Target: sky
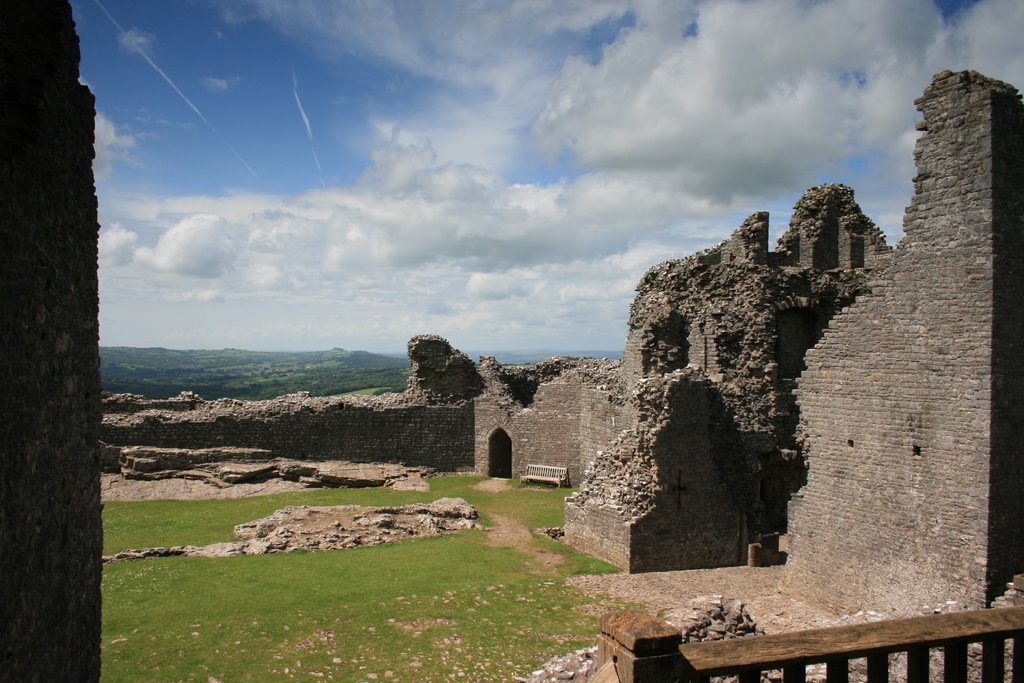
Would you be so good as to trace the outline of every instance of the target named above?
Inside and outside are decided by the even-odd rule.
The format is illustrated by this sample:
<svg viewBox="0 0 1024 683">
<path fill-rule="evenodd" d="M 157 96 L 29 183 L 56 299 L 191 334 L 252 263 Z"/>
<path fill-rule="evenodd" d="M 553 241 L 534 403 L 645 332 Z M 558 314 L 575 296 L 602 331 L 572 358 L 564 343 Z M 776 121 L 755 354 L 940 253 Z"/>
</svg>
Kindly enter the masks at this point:
<svg viewBox="0 0 1024 683">
<path fill-rule="evenodd" d="M 1024 4 L 1018 0 L 941 1 L 919 0 L 314 0 L 72 0 L 82 56 L 81 77 L 96 95 L 96 179 L 100 224 L 100 332 L 102 345 L 279 350 L 357 349 L 396 353 L 415 334 L 441 334 L 459 348 L 483 350 L 622 350 L 634 287 L 648 267 L 716 245 L 754 211 L 769 210 L 774 239 L 786 228 L 794 202 L 806 188 L 826 181 L 851 184 L 862 208 L 895 244 L 912 190 L 917 99 L 937 71 L 972 68 L 1024 88 Z"/>
</svg>

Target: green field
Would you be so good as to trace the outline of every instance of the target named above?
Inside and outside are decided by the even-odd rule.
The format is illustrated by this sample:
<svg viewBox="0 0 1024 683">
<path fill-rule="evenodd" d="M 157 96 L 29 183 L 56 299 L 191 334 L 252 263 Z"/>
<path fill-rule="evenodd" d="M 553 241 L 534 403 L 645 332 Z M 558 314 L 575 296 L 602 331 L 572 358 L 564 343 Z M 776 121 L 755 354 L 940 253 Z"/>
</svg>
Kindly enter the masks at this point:
<svg viewBox="0 0 1024 683">
<path fill-rule="evenodd" d="M 211 350 L 176 350 L 160 348 L 100 347 L 102 390 L 114 393 L 135 393 L 150 398 L 166 398 L 190 390 L 205 398 L 265 399 L 299 391 L 308 391 L 314 395 L 321 396 L 358 392 L 375 393 L 404 390 L 409 372 L 408 359 L 399 357 L 340 349 L 315 352 L 258 352 L 233 349 Z"/>
<path fill-rule="evenodd" d="M 525 674 L 553 655 L 596 642 L 598 614 L 623 604 L 594 600 L 563 582 L 573 574 L 607 572 L 615 569 L 538 535 L 511 547 L 490 545 L 486 531 L 475 531 L 345 551 L 225 558 L 174 558 L 119 563 L 105 567 L 103 583 L 103 681 L 271 681 L 275 680 L 394 681 L 508 681 L 516 674 Z M 290 504 L 343 504 L 392 505 L 451 496 L 464 497 L 481 512 L 484 524 L 517 523 L 529 528 L 561 525 L 564 490 L 515 487 L 503 492 L 484 492 L 472 487 L 481 477 L 432 478 L 429 494 L 376 489 L 310 491 L 236 500 L 107 502 L 104 509 L 105 554 L 131 547 L 208 543 L 230 539 L 232 527 Z"/>
</svg>

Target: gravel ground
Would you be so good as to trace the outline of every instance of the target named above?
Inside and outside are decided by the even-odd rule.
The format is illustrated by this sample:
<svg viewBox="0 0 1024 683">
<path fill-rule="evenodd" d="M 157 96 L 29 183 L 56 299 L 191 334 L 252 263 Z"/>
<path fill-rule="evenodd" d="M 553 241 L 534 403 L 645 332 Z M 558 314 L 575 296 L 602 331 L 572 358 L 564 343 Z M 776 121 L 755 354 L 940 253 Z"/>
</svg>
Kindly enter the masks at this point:
<svg viewBox="0 0 1024 683">
<path fill-rule="evenodd" d="M 742 566 L 697 570 L 573 577 L 569 583 L 589 593 L 602 593 L 641 603 L 650 613 L 659 615 L 674 626 L 684 628 L 706 610 L 708 601 L 717 596 L 725 600 L 740 598 L 757 624 L 768 634 L 851 623 L 881 615 L 864 612 L 862 618 L 851 616 L 845 617 L 822 605 L 797 600 L 778 591 L 784 567 L 753 568 Z"/>
</svg>

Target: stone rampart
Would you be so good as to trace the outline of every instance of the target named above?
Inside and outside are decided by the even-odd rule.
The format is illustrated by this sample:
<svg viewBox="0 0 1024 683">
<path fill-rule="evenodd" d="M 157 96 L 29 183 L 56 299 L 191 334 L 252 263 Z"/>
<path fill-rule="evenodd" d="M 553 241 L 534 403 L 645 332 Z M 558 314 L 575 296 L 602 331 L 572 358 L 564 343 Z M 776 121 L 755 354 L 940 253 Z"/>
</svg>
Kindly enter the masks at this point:
<svg viewBox="0 0 1024 683">
<path fill-rule="evenodd" d="M 380 462 L 430 466 L 442 471 L 464 471 L 473 469 L 473 407 L 469 402 L 431 405 L 407 398 L 389 397 L 314 397 L 299 394 L 281 397 L 268 401 L 192 400 L 193 406 L 190 410 L 146 410 L 144 401 L 139 401 L 138 410 L 105 415 L 100 432 L 102 441 L 117 446 L 142 445 L 160 447 L 198 449 L 228 446 L 263 449 L 272 457 L 296 459 L 333 459 L 357 462 Z"/>
<path fill-rule="evenodd" d="M 406 392 L 372 397 L 351 396 L 315 397 L 303 392 L 265 401 L 205 400 L 187 391 L 171 399 L 149 400 L 126 394 L 105 396 L 100 439 L 109 445 L 193 449 L 228 447 L 263 450 L 272 458 L 379 462 L 431 467 L 443 472 L 470 471 L 504 477 L 521 476 L 529 463 L 568 467 L 571 482 L 580 482 L 584 465 L 624 427 L 619 363 L 605 360 L 555 358 L 529 366 L 502 367 L 492 358 L 483 358 L 479 367 L 440 337 L 421 334 L 408 343 L 412 372 Z"/>
</svg>

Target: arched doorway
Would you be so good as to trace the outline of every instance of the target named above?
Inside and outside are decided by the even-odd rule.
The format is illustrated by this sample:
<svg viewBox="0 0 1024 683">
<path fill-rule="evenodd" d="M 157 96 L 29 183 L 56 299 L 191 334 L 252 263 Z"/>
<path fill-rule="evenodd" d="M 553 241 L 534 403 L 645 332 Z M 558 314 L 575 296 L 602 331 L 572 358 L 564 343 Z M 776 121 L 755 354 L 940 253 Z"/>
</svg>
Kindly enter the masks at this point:
<svg viewBox="0 0 1024 683">
<path fill-rule="evenodd" d="M 508 434 L 502 429 L 498 427 L 490 436 L 488 442 L 488 475 L 492 477 L 505 478 L 512 478 L 512 441 Z"/>
</svg>

